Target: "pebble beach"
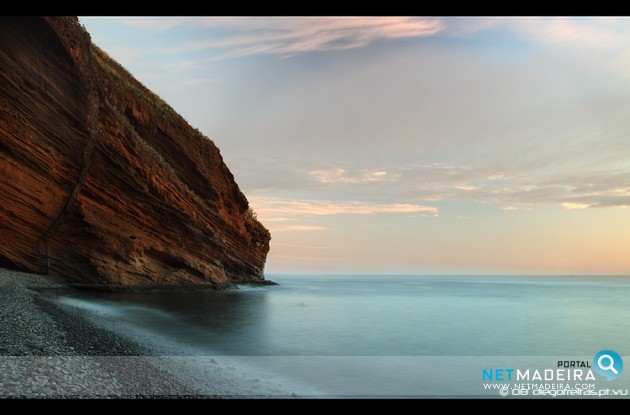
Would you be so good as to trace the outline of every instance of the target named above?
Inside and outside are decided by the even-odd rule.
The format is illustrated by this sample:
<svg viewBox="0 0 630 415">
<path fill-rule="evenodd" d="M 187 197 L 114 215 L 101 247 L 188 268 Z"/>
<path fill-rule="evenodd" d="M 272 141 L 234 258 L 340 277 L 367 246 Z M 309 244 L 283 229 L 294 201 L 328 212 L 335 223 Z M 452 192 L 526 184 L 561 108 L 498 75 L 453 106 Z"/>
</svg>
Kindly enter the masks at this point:
<svg viewBox="0 0 630 415">
<path fill-rule="evenodd" d="M 237 373 L 233 367 L 224 367 L 212 360 L 212 364 L 198 365 L 194 370 L 190 369 L 190 359 L 183 365 L 175 359 L 161 356 L 161 351 L 99 326 L 73 307 L 61 307 L 45 299 L 45 295 L 68 287 L 58 278 L 0 269 L 0 398 L 191 398 L 272 397 L 295 396 L 242 373 Z"/>
</svg>

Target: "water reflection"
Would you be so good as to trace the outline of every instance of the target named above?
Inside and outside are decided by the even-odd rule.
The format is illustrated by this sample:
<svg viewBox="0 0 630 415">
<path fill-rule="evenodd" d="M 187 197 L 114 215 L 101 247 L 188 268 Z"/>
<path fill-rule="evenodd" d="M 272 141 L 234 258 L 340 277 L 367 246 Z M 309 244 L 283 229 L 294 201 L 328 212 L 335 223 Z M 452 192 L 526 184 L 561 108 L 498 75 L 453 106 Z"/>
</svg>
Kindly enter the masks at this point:
<svg viewBox="0 0 630 415">
<path fill-rule="evenodd" d="M 83 292 L 66 298 L 65 304 L 90 308 L 98 314 L 100 319 L 107 319 L 120 330 L 122 325 L 128 325 L 130 330 L 138 328 L 161 334 L 168 338 L 180 341 L 184 340 L 191 348 L 177 348 L 177 354 L 211 354 L 240 355 L 257 354 L 255 351 L 260 349 L 263 354 L 268 340 L 268 311 L 267 298 L 269 287 L 259 289 L 216 291 L 185 292 L 116 293 L 94 292 Z M 87 301 L 79 304 L 80 300 Z"/>
<path fill-rule="evenodd" d="M 396 277 L 389 276 L 324 277 L 273 277 L 282 285 L 233 291 L 171 292 L 137 294 L 91 293 L 85 304 L 71 304 L 87 308 L 121 332 L 133 332 L 161 344 L 173 344 L 172 354 L 272 356 L 509 356 L 588 355 L 604 348 L 611 348 L 622 354 L 627 353 L 630 342 L 628 298 L 630 294 L 630 278 L 504 277 Z M 62 302 L 74 301 L 62 295 Z"/>
</svg>

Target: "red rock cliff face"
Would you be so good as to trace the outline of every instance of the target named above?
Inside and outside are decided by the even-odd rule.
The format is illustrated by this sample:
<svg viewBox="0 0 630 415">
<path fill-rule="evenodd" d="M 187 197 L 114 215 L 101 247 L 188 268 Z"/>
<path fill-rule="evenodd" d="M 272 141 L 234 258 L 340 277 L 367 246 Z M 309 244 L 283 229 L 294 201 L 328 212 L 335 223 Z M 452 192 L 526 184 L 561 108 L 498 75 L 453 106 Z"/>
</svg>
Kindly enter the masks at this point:
<svg viewBox="0 0 630 415">
<path fill-rule="evenodd" d="M 135 285 L 219 284 L 244 281 L 264 281 L 263 271 L 270 240 L 269 232 L 256 219 L 216 146 L 91 42 L 90 38 L 75 18 L 32 18 L 0 18 L 0 265 L 37 273 L 60 275 L 73 282 Z"/>
</svg>

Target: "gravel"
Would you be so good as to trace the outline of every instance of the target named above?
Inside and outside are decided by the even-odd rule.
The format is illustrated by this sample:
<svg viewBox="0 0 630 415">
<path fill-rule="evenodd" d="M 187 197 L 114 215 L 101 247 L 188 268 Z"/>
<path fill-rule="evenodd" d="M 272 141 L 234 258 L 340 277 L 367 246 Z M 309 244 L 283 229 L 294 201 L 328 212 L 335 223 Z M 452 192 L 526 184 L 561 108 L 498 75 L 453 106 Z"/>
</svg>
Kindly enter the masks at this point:
<svg viewBox="0 0 630 415">
<path fill-rule="evenodd" d="M 183 366 L 177 359 L 160 356 L 159 350 L 99 326 L 85 317 L 80 310 L 69 307 L 60 307 L 44 299 L 41 293 L 70 289 L 58 278 L 0 269 L 0 398 L 167 398 L 295 397 L 295 395 L 246 376 L 242 373 L 236 374 L 218 364 L 200 364 L 192 369 L 189 360 Z"/>
</svg>

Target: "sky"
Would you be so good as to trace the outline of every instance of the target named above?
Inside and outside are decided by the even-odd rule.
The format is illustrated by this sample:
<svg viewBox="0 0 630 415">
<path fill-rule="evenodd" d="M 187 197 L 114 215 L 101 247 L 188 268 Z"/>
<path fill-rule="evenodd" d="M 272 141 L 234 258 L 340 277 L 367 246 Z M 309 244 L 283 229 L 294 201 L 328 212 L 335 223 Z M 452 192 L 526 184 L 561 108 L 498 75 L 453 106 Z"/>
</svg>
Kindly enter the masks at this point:
<svg viewBox="0 0 630 415">
<path fill-rule="evenodd" d="M 630 275 L 630 18 L 518 18 L 330 17 L 114 18 L 82 17 L 81 22 L 92 35 L 92 40 L 218 145 L 226 163 L 261 221 L 273 234 L 265 273 L 484 274 L 517 274 Z"/>
</svg>

